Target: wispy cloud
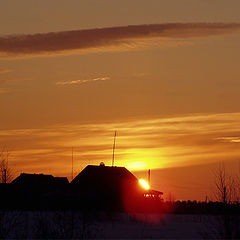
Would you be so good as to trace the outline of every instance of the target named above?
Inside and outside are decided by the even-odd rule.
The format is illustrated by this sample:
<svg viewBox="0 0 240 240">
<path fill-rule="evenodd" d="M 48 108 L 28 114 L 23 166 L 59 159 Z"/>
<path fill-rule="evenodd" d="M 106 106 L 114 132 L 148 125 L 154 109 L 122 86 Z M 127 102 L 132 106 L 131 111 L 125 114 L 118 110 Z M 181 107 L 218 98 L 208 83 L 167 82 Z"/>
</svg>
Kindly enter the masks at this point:
<svg viewBox="0 0 240 240">
<path fill-rule="evenodd" d="M 56 85 L 70 85 L 79 84 L 83 84 L 99 81 L 105 81 L 110 79 L 110 77 L 106 77 L 108 76 L 104 77 L 100 77 L 89 79 L 76 80 L 66 81 L 60 81 L 56 82 Z"/>
<path fill-rule="evenodd" d="M 174 39 L 183 39 L 197 37 L 205 37 L 222 34 L 228 34 L 236 31 L 240 29 L 240 23 L 166 23 L 162 24 L 139 25 L 116 27 L 80 30 L 56 32 L 34 34 L 32 35 L 13 35 L 0 37 L 0 55 L 2 58 L 6 57 L 8 58 L 34 56 L 40 56 L 62 54 L 76 53 L 76 52 L 89 50 L 98 51 L 103 49 L 108 50 L 113 47 L 122 48 L 131 48 L 134 46 L 138 46 L 139 41 L 159 39 L 165 39 L 169 38 Z"/>
<path fill-rule="evenodd" d="M 227 137 L 221 137 L 215 139 L 225 142 L 234 143 L 240 143 L 240 137 L 238 136 L 229 136 Z"/>
</svg>

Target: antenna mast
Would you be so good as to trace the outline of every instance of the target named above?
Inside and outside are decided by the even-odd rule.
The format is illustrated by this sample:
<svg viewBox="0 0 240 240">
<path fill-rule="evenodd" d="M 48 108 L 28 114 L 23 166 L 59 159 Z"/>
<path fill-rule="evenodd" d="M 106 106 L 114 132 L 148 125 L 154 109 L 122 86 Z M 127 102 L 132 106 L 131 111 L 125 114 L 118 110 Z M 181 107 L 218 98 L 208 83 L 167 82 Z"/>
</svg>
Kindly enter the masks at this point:
<svg viewBox="0 0 240 240">
<path fill-rule="evenodd" d="M 72 181 L 73 179 L 73 146 L 72 148 Z"/>
<path fill-rule="evenodd" d="M 148 183 L 150 187 L 150 168 L 148 171 Z"/>
<path fill-rule="evenodd" d="M 115 145 L 116 141 L 116 132 L 117 134 L 116 130 L 114 136 L 113 150 L 112 163 L 112 168 L 114 165 L 114 161 L 115 153 L 115 149 L 116 143 Z"/>
</svg>

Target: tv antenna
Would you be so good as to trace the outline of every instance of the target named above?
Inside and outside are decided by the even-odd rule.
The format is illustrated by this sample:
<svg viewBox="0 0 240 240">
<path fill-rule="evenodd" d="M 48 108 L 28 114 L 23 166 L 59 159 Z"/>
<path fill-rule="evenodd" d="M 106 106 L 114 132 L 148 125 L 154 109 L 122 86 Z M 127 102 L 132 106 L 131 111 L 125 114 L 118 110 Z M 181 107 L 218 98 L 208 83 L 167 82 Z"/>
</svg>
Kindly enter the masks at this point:
<svg viewBox="0 0 240 240">
<path fill-rule="evenodd" d="M 116 140 L 116 135 L 117 131 L 115 131 L 114 137 L 113 150 L 112 163 L 112 168 L 114 165 L 114 160 L 115 154 Z"/>
</svg>

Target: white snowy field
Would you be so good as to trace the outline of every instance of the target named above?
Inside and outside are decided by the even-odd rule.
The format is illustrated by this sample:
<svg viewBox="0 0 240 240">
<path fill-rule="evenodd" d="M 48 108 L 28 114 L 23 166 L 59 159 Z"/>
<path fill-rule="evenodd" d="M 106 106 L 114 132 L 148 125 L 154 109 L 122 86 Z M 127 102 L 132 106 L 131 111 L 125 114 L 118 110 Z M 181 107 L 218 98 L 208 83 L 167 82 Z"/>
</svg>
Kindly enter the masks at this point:
<svg viewBox="0 0 240 240">
<path fill-rule="evenodd" d="M 83 238 L 91 238 L 112 239 L 116 238 L 127 239 L 148 239 L 152 238 L 159 239 L 206 239 L 223 238 L 225 233 L 226 218 L 223 216 L 188 214 L 190 215 L 178 214 L 162 214 L 158 215 L 152 214 L 136 214 L 114 213 L 96 212 L 98 213 L 86 213 L 74 211 L 0 211 L 0 239 L 5 238 L 43 239 L 56 238 L 60 239 Z M 227 226 L 232 227 L 231 231 L 234 233 L 239 230 L 234 228 L 239 225 L 239 216 L 232 217 Z"/>
</svg>

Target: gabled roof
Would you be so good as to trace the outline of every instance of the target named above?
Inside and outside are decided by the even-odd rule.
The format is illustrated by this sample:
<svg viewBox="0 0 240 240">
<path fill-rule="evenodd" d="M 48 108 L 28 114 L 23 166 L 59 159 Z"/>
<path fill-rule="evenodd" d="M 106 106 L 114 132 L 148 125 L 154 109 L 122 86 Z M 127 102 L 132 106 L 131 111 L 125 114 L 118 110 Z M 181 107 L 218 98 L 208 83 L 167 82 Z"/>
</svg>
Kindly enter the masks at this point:
<svg viewBox="0 0 240 240">
<path fill-rule="evenodd" d="M 69 183 L 67 178 L 65 177 L 53 177 L 52 175 L 36 174 L 31 174 L 23 173 L 11 182 L 13 184 L 18 184 L 35 185 L 39 185 L 56 184 L 64 184 Z"/>
<path fill-rule="evenodd" d="M 131 181 L 137 181 L 137 178 L 129 171 L 124 167 L 119 167 L 101 166 L 89 165 L 73 179 L 71 183 L 76 184 L 81 184 L 82 181 L 87 181 L 85 180 L 92 181 L 100 182 L 109 181 L 120 181 L 124 180 Z"/>
<path fill-rule="evenodd" d="M 120 191 L 124 186 L 129 185 L 129 187 L 134 184 L 134 185 L 138 184 L 138 181 L 136 177 L 129 171 L 125 168 L 124 167 L 120 167 L 98 166 L 88 165 L 85 169 L 76 176 L 71 183 L 71 184 L 81 186 L 81 189 L 89 191 L 97 190 L 102 191 Z"/>
</svg>

